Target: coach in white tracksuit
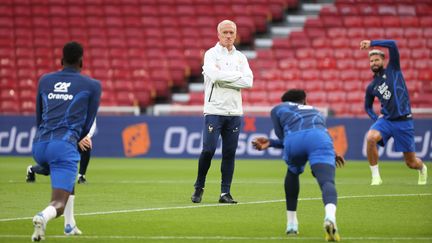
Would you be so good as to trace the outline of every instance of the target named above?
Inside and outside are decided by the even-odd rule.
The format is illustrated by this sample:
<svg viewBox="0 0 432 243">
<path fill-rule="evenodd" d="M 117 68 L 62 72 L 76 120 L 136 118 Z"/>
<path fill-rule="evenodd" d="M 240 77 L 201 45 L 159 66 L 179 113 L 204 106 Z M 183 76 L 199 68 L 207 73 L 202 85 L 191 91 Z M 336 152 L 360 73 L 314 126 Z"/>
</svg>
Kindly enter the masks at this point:
<svg viewBox="0 0 432 243">
<path fill-rule="evenodd" d="M 253 83 L 253 75 L 248 63 L 247 58 L 233 46 L 236 36 L 236 26 L 234 22 L 228 20 L 224 20 L 217 26 L 219 42 L 205 53 L 204 60 L 203 71 L 205 90 L 204 112 L 205 118 L 205 124 L 203 134 L 203 149 L 199 158 L 198 173 L 197 179 L 194 186 L 195 191 L 191 198 L 193 203 L 197 203 L 201 202 L 206 176 L 216 149 L 219 136 L 222 136 L 222 158 L 221 171 L 222 175 L 220 203 L 237 203 L 233 199 L 230 193 L 230 189 L 234 170 L 235 156 L 241 124 L 241 116 L 243 115 L 241 89 L 246 88 L 251 88 Z"/>
</svg>

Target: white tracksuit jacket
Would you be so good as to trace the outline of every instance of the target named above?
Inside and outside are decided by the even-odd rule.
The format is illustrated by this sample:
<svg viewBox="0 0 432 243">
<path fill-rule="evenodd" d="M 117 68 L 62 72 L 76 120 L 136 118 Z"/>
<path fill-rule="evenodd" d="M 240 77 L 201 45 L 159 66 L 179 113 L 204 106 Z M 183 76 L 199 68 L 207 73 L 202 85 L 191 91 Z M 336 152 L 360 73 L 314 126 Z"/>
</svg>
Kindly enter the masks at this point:
<svg viewBox="0 0 432 243">
<path fill-rule="evenodd" d="M 228 49 L 217 43 L 215 46 L 206 51 L 204 58 L 203 72 L 205 89 L 204 111 L 204 115 L 214 115 L 237 116 L 243 115 L 241 89 L 246 88 L 251 88 L 253 84 L 253 73 L 249 66 L 246 56 L 239 51 L 235 50 L 235 46 L 229 53 Z"/>
</svg>

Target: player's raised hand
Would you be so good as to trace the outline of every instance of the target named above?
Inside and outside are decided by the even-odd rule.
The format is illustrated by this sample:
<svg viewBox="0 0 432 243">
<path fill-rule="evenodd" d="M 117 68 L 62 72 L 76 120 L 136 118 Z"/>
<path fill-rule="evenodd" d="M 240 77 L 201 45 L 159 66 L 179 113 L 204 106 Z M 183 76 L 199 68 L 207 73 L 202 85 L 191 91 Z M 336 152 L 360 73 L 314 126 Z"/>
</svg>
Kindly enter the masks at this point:
<svg viewBox="0 0 432 243">
<path fill-rule="evenodd" d="M 342 156 L 338 155 L 336 155 L 335 158 L 336 167 L 340 168 L 344 166 L 345 164 L 345 160 Z"/>
<path fill-rule="evenodd" d="M 256 137 L 252 142 L 253 147 L 257 150 L 261 150 L 260 151 L 268 148 L 270 144 L 268 138 L 262 137 Z"/>
<path fill-rule="evenodd" d="M 370 48 L 370 45 L 371 41 L 369 40 L 364 40 L 360 42 L 360 48 L 361 50 L 365 50 Z"/>
</svg>

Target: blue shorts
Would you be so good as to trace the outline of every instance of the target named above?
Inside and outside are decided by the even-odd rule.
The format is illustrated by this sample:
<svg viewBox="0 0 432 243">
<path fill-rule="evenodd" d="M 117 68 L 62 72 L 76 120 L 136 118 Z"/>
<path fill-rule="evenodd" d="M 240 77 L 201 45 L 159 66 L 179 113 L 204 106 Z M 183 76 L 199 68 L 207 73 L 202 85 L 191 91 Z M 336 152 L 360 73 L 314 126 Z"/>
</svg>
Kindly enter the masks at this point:
<svg viewBox="0 0 432 243">
<path fill-rule="evenodd" d="M 376 130 L 380 132 L 382 139 L 377 143 L 383 147 L 392 136 L 394 140 L 395 151 L 400 152 L 415 152 L 414 131 L 414 125 L 413 120 L 399 121 L 390 121 L 383 118 L 379 118 L 371 127 L 370 130 Z"/>
<path fill-rule="evenodd" d="M 328 164 L 335 167 L 335 156 L 333 143 L 327 131 L 320 129 L 310 129 L 296 132 L 289 134 L 284 140 L 284 159 L 287 164 L 290 171 L 295 174 L 300 174 L 304 171 L 304 167 L 308 160 L 311 165 L 322 163 L 323 164 Z"/>
<path fill-rule="evenodd" d="M 50 171 L 51 183 L 53 189 L 61 189 L 70 192 L 73 190 L 78 169 L 78 163 L 80 156 L 77 150 L 77 147 L 68 142 L 59 140 L 53 141 L 47 141 L 35 143 L 33 145 L 33 156 L 36 162 L 40 165 L 44 167 L 48 167 Z"/>
</svg>

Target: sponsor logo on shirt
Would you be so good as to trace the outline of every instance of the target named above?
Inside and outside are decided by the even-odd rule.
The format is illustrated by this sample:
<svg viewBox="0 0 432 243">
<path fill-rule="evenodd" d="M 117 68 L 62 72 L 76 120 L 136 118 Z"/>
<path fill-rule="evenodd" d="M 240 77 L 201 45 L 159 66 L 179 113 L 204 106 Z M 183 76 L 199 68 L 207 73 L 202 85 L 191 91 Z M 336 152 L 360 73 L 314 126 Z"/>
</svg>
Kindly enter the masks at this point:
<svg viewBox="0 0 432 243">
<path fill-rule="evenodd" d="M 380 94 L 381 94 L 384 99 L 388 100 L 390 99 L 392 94 L 391 93 L 388 89 L 388 85 L 385 83 L 384 83 L 379 86 L 378 85 L 378 90 Z"/>
<path fill-rule="evenodd" d="M 67 94 L 68 92 L 68 88 L 70 87 L 71 83 L 62 82 L 57 82 L 54 86 L 54 88 L 53 92 L 57 92 L 62 93 L 64 94 L 50 93 L 48 95 L 48 99 L 63 100 L 65 101 L 74 99 L 73 98 L 73 95 L 69 94 Z"/>
<path fill-rule="evenodd" d="M 54 92 L 58 92 L 67 93 L 68 91 L 68 87 L 70 87 L 71 83 L 69 82 L 70 83 L 63 82 L 59 82 L 54 85 Z"/>
</svg>

